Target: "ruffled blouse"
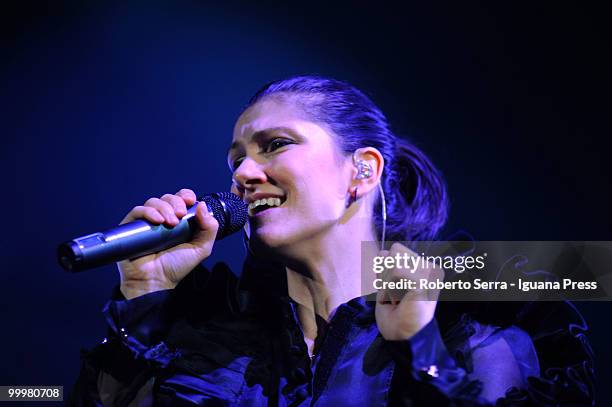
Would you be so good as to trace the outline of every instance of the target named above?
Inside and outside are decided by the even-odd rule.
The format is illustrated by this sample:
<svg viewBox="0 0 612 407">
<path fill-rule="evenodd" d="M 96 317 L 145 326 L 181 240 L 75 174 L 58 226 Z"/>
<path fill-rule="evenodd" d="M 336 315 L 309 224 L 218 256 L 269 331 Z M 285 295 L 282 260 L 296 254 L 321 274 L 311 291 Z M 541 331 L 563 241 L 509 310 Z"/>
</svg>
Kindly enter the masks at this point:
<svg viewBox="0 0 612 407">
<path fill-rule="evenodd" d="M 173 290 L 158 291 L 127 301 L 117 288 L 103 310 L 109 332 L 99 345 L 83 351 L 81 372 L 72 392 L 69 404 L 77 406 L 294 406 L 471 405 L 593 405 L 593 356 L 585 334 L 587 325 L 571 303 L 465 303 L 439 302 L 434 319 L 408 341 L 387 341 L 380 335 L 375 320 L 375 304 L 360 296 L 340 306 L 316 341 L 314 359 L 309 357 L 297 316 L 297 305 L 288 296 L 283 274 L 273 270 L 255 270 L 247 263 L 241 281 L 222 262 L 209 271 L 199 266 Z"/>
</svg>

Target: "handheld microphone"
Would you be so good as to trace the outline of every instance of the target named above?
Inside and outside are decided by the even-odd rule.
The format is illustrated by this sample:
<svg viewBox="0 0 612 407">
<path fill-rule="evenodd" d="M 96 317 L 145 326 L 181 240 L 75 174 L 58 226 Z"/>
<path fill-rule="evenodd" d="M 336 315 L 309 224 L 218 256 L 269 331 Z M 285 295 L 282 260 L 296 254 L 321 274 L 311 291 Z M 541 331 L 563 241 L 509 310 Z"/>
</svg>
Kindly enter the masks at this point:
<svg viewBox="0 0 612 407">
<path fill-rule="evenodd" d="M 60 245 L 57 250 L 57 257 L 60 264 L 66 271 L 77 272 L 115 262 L 139 257 L 166 249 L 189 241 L 198 229 L 195 213 L 197 205 L 193 205 L 177 226 L 154 225 L 144 220 L 138 220 L 121 225 L 108 230 L 76 238 Z M 219 224 L 216 239 L 221 239 L 241 229 L 246 222 L 248 215 L 247 205 L 235 194 L 228 192 L 221 192 L 204 196 L 199 200 L 204 202 Z"/>
</svg>

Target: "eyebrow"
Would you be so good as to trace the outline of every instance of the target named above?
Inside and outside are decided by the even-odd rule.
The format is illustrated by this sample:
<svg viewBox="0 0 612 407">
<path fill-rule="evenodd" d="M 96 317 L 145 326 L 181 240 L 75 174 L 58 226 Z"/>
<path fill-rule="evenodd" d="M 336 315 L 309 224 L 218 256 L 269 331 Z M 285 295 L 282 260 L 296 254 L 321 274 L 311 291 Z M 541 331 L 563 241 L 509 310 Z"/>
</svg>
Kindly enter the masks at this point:
<svg viewBox="0 0 612 407">
<path fill-rule="evenodd" d="M 295 131 L 288 127 L 279 126 L 281 127 L 277 127 L 267 128 L 256 132 L 251 135 L 250 139 L 258 142 L 264 137 L 274 133 L 283 132 L 288 133 L 295 136 Z M 228 149 L 226 154 L 229 158 L 230 154 L 239 147 L 241 143 L 235 140 Z"/>
</svg>

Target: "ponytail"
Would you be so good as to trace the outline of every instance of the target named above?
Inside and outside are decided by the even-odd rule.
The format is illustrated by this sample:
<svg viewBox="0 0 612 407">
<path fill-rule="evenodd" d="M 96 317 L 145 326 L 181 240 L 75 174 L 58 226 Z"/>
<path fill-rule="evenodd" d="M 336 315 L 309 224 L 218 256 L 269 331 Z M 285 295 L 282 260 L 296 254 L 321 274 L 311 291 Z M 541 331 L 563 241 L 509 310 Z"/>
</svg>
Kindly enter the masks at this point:
<svg viewBox="0 0 612 407">
<path fill-rule="evenodd" d="M 389 166 L 383 175 L 382 182 L 387 201 L 387 220 L 386 231 L 388 240 L 404 241 L 433 240 L 446 221 L 448 210 L 448 200 L 445 183 L 440 172 L 423 152 L 407 140 L 396 138 L 395 143 L 395 153 Z M 376 216 L 377 229 L 382 228 L 380 216 Z M 380 213 L 379 209 L 375 211 L 376 215 Z"/>
</svg>

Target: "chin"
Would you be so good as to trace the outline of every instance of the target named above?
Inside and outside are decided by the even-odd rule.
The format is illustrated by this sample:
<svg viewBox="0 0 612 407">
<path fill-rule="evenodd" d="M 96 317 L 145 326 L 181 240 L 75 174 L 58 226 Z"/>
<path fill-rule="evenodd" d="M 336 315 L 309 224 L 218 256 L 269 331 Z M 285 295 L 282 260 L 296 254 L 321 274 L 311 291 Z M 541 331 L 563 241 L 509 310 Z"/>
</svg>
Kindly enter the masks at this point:
<svg viewBox="0 0 612 407">
<path fill-rule="evenodd" d="M 290 240 L 285 227 L 280 227 L 277 225 L 269 225 L 265 226 L 261 226 L 251 229 L 251 240 L 257 247 L 267 251 L 280 249 L 288 244 Z"/>
</svg>

